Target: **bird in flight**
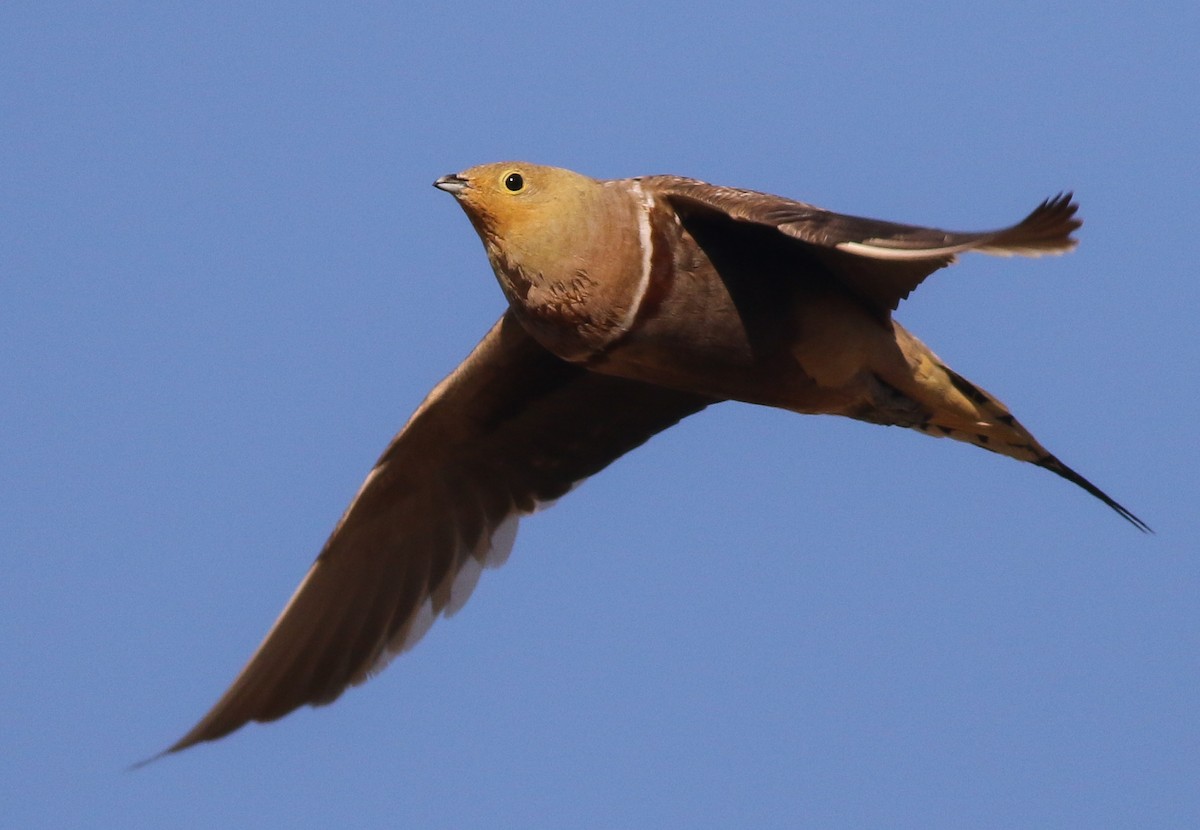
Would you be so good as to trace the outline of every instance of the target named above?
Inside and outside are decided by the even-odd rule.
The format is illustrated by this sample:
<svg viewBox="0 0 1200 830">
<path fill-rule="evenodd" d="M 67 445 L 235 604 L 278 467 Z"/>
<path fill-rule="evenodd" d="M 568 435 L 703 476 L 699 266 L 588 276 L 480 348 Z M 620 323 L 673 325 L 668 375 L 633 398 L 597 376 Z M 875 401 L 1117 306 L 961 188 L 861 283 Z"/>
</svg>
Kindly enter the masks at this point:
<svg viewBox="0 0 1200 830">
<path fill-rule="evenodd" d="M 933 273 L 969 251 L 1005 256 L 1059 254 L 1076 247 L 1077 207 L 1069 193 L 1045 200 L 1018 224 L 988 232 L 952 232 L 843 215 L 780 197 L 670 175 L 603 181 L 562 169 L 517 162 L 481 165 L 433 183 L 457 199 L 482 241 L 509 307 L 460 366 L 434 388 L 380 457 L 265 639 L 215 707 L 163 754 L 222 737 L 249 722 L 278 719 L 300 706 L 328 704 L 416 643 L 436 617 L 462 608 L 483 568 L 503 564 L 514 540 L 517 521 L 670 426 L 716 402 L 734 400 L 812 414 L 832 414 L 958 440 L 1047 469 L 1087 491 L 1144 532 L 1148 525 L 1043 447 L 997 398 L 952 370 L 891 316 L 897 305 Z"/>
</svg>

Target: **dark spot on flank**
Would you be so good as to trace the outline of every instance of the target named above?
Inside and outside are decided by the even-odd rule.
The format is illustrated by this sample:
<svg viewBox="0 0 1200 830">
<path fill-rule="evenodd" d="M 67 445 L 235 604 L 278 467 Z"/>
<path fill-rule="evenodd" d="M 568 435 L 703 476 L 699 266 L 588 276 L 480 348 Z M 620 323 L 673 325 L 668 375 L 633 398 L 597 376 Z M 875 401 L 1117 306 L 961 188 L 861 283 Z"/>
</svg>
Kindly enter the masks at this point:
<svg viewBox="0 0 1200 830">
<path fill-rule="evenodd" d="M 989 441 L 989 437 L 986 435 L 981 433 L 977 433 L 976 438 L 979 443 L 986 445 Z"/>
<path fill-rule="evenodd" d="M 968 381 L 954 372 L 950 371 L 948 373 L 953 386 L 973 403 L 978 404 L 984 404 L 990 401 L 989 397 Z"/>
</svg>

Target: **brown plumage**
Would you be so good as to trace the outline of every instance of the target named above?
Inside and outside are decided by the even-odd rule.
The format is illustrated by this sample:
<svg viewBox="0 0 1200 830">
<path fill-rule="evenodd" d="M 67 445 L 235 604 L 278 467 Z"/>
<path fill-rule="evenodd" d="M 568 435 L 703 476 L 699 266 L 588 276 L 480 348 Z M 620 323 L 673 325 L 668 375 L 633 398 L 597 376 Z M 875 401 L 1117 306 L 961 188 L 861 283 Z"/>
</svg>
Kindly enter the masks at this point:
<svg viewBox="0 0 1200 830">
<path fill-rule="evenodd" d="M 434 183 L 457 198 L 481 238 L 510 308 L 462 364 L 434 389 L 380 458 L 305 578 L 254 656 L 212 710 L 167 753 L 223 736 L 252 720 L 271 721 L 304 704 L 327 704 L 417 641 L 435 617 L 461 608 L 483 567 L 502 563 L 512 542 L 516 518 L 553 499 L 665 428 L 717 401 L 738 400 L 808 413 L 827 413 L 949 437 L 1044 467 L 1089 491 L 1143 531 L 1144 522 L 1045 450 L 996 398 L 955 373 L 890 315 L 925 278 L 964 252 L 1033 256 L 1070 251 L 1079 222 L 1070 194 L 1048 199 L 1017 225 L 985 233 L 956 233 L 841 215 L 779 197 L 666 175 L 602 182 L 565 170 L 521 163 L 483 165 Z"/>
</svg>

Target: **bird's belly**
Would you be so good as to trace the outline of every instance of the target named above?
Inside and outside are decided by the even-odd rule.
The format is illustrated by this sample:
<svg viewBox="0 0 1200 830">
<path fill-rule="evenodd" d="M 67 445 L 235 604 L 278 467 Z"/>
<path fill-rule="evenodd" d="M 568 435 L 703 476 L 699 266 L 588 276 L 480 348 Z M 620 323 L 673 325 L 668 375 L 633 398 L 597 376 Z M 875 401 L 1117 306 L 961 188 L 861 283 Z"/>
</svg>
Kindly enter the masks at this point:
<svg viewBox="0 0 1200 830">
<path fill-rule="evenodd" d="M 799 333 L 786 306 L 749 319 L 732 307 L 710 302 L 698 308 L 685 303 L 663 308 L 651 318 L 643 321 L 589 367 L 593 370 L 721 399 L 729 399 L 811 413 L 842 412 L 854 397 L 847 388 L 830 388 L 817 383 L 798 358 Z"/>
</svg>

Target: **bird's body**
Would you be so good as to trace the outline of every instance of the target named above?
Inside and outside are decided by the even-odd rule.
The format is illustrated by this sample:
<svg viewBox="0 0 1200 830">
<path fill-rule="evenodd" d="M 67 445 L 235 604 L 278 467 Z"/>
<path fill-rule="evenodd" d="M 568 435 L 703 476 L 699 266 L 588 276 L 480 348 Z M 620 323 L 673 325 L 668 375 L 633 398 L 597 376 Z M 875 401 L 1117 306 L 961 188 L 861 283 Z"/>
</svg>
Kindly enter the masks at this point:
<svg viewBox="0 0 1200 830">
<path fill-rule="evenodd" d="M 756 192 L 722 188 L 669 175 L 599 182 L 574 172 L 522 163 L 502 163 L 469 170 L 465 188 L 450 184 L 477 230 L 514 315 L 539 343 L 562 359 L 588 366 L 589 370 L 726 400 L 761 404 L 807 414 L 834 414 L 951 437 L 1062 472 L 1068 472 L 995 398 L 956 374 L 890 316 L 893 309 L 926 275 L 947 264 L 962 250 L 981 249 L 1001 255 L 1059 253 L 1074 247 L 1075 209 L 1069 198 L 1050 199 L 1018 226 L 989 233 L 953 233 L 840 216 L 808 205 Z M 519 175 L 521 191 L 509 191 L 504 180 Z"/>
<path fill-rule="evenodd" d="M 516 520 L 676 422 L 718 401 L 736 400 L 804 413 L 832 414 L 954 438 L 1048 469 L 1089 491 L 1142 530 L 1144 523 L 1042 447 L 997 399 L 954 372 L 892 318 L 892 310 L 926 277 L 969 249 L 999 255 L 1059 253 L 1074 248 L 1075 210 L 1069 196 L 1047 200 L 1017 225 L 987 233 L 954 233 L 834 214 L 801 202 L 669 176 L 600 181 L 569 171 L 522 163 L 480 166 L 434 183 L 457 198 L 482 240 L 510 308 L 460 367 L 437 386 L 384 453 L 262 645 L 213 710 L 168 752 L 220 737 L 251 720 L 272 720 L 301 705 L 327 703 L 417 641 L 435 617 L 461 607 L 483 567 L 501 563 L 507 554 Z"/>
</svg>

